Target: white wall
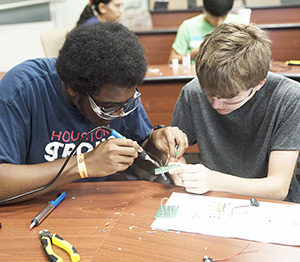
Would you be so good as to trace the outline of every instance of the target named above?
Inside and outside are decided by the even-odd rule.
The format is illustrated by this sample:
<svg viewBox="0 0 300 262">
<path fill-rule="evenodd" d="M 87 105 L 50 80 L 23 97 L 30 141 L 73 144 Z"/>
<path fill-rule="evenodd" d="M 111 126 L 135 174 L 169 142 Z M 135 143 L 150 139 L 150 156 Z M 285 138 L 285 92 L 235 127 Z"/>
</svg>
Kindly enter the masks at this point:
<svg viewBox="0 0 300 262">
<path fill-rule="evenodd" d="M 51 22 L 45 22 L 41 23 L 29 23 L 25 24 L 13 25 L 0 26 L 0 34 L 1 38 L 0 45 L 0 72 L 6 72 L 15 65 L 23 61 L 31 58 L 42 57 L 44 56 L 43 50 L 40 41 L 39 33 L 43 29 L 53 28 L 54 24 Z"/>
<path fill-rule="evenodd" d="M 0 71 L 5 72 L 14 66 L 25 60 L 40 57 L 44 57 L 44 54 L 40 40 L 40 32 L 46 29 L 49 29 L 57 27 L 66 27 L 70 28 L 74 27 L 79 16 L 88 0 L 67 0 L 61 1 L 61 0 L 51 5 L 52 21 L 47 22 L 4 25 L 0 25 Z"/>
<path fill-rule="evenodd" d="M 60 1 L 54 4 L 53 5 L 53 16 L 55 16 L 55 12 L 56 13 L 56 17 L 54 17 L 54 19 L 56 23 L 57 27 L 65 27 L 72 28 L 75 26 L 78 19 L 81 13 L 86 5 L 89 1 L 87 0 L 63 0 L 65 1 Z"/>
<path fill-rule="evenodd" d="M 40 32 L 46 29 L 66 27 L 71 29 L 75 26 L 80 14 L 89 0 L 56 0 L 51 5 L 51 11 L 52 21 L 50 22 L 7 25 L 0 25 L 0 72 L 5 72 L 14 66 L 28 59 L 40 57 L 44 57 L 44 54 L 40 40 Z M 125 8 L 132 8 L 136 7 L 147 9 L 147 0 L 124 0 Z"/>
</svg>

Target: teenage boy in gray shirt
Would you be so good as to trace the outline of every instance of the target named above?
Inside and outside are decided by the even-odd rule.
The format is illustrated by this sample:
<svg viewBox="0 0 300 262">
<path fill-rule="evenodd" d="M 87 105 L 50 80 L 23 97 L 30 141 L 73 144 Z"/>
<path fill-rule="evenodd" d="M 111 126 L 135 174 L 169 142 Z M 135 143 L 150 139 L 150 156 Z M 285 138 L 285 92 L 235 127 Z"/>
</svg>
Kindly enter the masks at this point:
<svg viewBox="0 0 300 262">
<path fill-rule="evenodd" d="M 265 198 L 300 202 L 300 193 L 299 184 L 294 173 L 300 147 L 300 84 L 287 78 L 269 72 L 271 55 L 270 42 L 265 32 L 252 25 L 222 24 L 212 33 L 206 37 L 200 48 L 196 62 L 197 79 L 192 80 L 183 88 L 179 97 L 173 114 L 172 125 L 177 126 L 186 133 L 190 145 L 198 143 L 202 164 L 192 165 L 183 165 L 171 173 L 175 184 L 184 186 L 188 192 L 201 194 L 210 191 L 220 191 Z"/>
</svg>

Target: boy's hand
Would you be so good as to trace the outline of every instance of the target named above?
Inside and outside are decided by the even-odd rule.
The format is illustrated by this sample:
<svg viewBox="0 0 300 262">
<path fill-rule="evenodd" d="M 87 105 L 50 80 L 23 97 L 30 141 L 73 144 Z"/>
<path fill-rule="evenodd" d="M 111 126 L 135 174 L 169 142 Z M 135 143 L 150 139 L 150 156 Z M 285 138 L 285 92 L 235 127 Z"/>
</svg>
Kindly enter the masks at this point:
<svg viewBox="0 0 300 262">
<path fill-rule="evenodd" d="M 150 135 L 150 139 L 157 149 L 166 153 L 167 153 L 169 157 L 169 161 L 175 162 L 179 160 L 183 155 L 188 146 L 188 142 L 187 137 L 178 127 L 164 127 L 166 128 L 162 128 L 155 130 L 154 129 Z"/>
</svg>

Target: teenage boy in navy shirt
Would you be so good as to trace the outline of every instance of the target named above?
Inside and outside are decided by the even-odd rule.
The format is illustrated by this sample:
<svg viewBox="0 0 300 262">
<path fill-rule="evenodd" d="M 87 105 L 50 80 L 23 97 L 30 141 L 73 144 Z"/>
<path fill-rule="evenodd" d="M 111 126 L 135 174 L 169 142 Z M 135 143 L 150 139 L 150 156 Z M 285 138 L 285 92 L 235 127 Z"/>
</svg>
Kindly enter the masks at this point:
<svg viewBox="0 0 300 262">
<path fill-rule="evenodd" d="M 154 130 L 140 100 L 140 94 L 136 87 L 143 80 L 146 70 L 146 64 L 143 49 L 134 34 L 120 24 L 107 22 L 88 26 L 80 26 L 69 33 L 57 59 L 36 59 L 27 61 L 10 70 L 0 82 L 0 178 L 1 184 L 0 201 L 42 187 L 54 178 L 77 143 L 82 139 L 82 141 L 59 177 L 53 184 L 38 192 L 18 199 L 23 200 L 46 192 L 62 185 L 85 177 L 106 179 L 108 175 L 125 170 L 132 165 L 141 150 L 140 146 L 155 149 L 166 157 L 180 159 L 187 146 L 186 136 L 177 128 L 169 127 Z M 126 138 L 116 139 L 107 139 L 111 133 L 105 129 L 99 129 L 94 132 L 87 133 L 99 125 L 115 129 Z M 174 154 L 176 145 L 179 145 L 178 156 Z"/>
</svg>

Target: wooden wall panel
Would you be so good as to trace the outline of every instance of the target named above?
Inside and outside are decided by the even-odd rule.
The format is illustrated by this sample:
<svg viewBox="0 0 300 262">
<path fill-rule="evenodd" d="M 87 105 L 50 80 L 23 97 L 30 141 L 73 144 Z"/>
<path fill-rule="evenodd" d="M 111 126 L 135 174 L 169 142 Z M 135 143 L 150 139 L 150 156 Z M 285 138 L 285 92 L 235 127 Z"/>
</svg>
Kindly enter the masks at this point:
<svg viewBox="0 0 300 262">
<path fill-rule="evenodd" d="M 293 8 L 286 8 L 254 9 L 252 11 L 251 18 L 251 22 L 258 24 L 270 24 L 291 23 L 299 23 L 300 21 L 300 7 L 297 7 Z"/>
<path fill-rule="evenodd" d="M 281 8 L 260 8 L 252 9 L 251 22 L 258 24 L 267 24 L 288 23 L 300 23 L 300 7 L 296 7 L 290 8 L 283 7 Z M 193 17 L 202 13 L 201 11 L 193 12 L 182 12 L 160 13 L 152 13 L 151 16 L 152 20 L 153 28 L 168 28 L 172 27 L 177 29 L 181 23 L 186 19 Z"/>
<path fill-rule="evenodd" d="M 176 80 L 178 81 L 147 82 L 142 85 L 138 87 L 142 94 L 141 99 L 144 107 L 153 125 L 163 124 L 167 125 L 171 125 L 172 115 L 178 97 L 183 86 L 185 85 L 186 81 L 180 81 Z M 199 152 L 197 145 L 195 145 L 188 148 L 187 152 L 192 153 Z"/>
<path fill-rule="evenodd" d="M 271 47 L 272 53 L 272 59 L 280 61 L 284 61 L 292 59 L 300 59 L 300 28 L 282 28 L 278 29 L 273 29 L 267 30 L 272 41 Z M 176 36 L 176 32 L 171 33 L 159 34 L 151 33 L 153 34 L 138 34 L 138 39 L 142 44 L 144 48 L 147 61 L 149 65 L 154 65 L 167 64 L 169 55 L 170 54 L 171 46 L 174 41 Z"/>
<path fill-rule="evenodd" d="M 167 28 L 172 27 L 176 28 L 185 20 L 200 14 L 201 13 L 203 13 L 201 11 L 193 12 L 188 12 L 184 11 L 182 12 L 162 13 L 152 13 L 151 16 L 153 27 L 154 28 Z"/>
<path fill-rule="evenodd" d="M 268 30 L 270 39 L 272 40 L 271 48 L 272 54 L 272 59 L 280 61 L 284 61 L 294 59 L 300 60 L 300 28 L 296 29 L 284 29 Z"/>
<path fill-rule="evenodd" d="M 142 94 L 141 99 L 144 107 L 147 113 L 148 114 L 153 125 L 163 124 L 170 125 L 173 111 L 175 105 L 178 97 L 182 88 L 185 84 L 185 82 L 179 81 L 170 81 L 166 82 L 147 82 L 138 88 Z"/>
<path fill-rule="evenodd" d="M 166 33 L 164 34 L 138 34 L 138 38 L 144 48 L 147 61 L 147 63 L 152 65 L 155 64 L 167 64 L 172 45 L 175 39 L 176 35 L 176 33 Z"/>
</svg>

